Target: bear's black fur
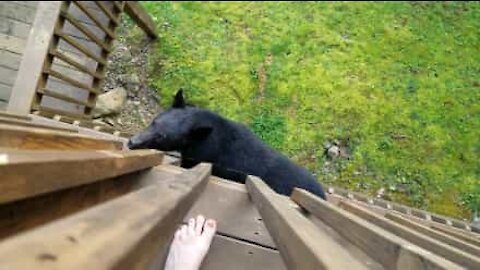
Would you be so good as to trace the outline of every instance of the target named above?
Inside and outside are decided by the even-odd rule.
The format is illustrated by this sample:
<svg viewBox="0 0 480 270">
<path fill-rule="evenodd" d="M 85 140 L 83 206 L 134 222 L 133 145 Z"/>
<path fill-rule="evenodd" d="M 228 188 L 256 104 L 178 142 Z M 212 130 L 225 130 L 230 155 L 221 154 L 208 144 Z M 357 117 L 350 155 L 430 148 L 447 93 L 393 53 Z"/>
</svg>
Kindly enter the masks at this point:
<svg viewBox="0 0 480 270">
<path fill-rule="evenodd" d="M 314 177 L 305 169 L 293 163 L 286 157 L 267 146 L 259 139 L 244 125 L 228 120 L 210 111 L 186 105 L 181 90 L 176 95 L 171 108 L 157 116 L 148 128 L 130 139 L 128 144 L 130 149 L 150 148 L 165 151 L 179 151 L 185 160 L 211 163 L 218 167 L 228 169 L 215 171 L 224 171 L 228 174 L 238 172 L 258 176 L 269 185 L 272 189 L 281 194 L 290 195 L 294 187 L 303 188 L 325 199 L 325 194 L 321 186 Z"/>
</svg>

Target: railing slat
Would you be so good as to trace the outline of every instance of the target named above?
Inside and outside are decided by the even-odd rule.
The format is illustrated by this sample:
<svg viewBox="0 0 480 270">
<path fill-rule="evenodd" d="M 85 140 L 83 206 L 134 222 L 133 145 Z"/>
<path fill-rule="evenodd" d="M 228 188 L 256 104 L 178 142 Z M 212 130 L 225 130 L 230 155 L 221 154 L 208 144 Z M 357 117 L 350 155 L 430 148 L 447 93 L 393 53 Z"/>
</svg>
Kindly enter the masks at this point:
<svg viewBox="0 0 480 270">
<path fill-rule="evenodd" d="M 13 201 L 79 185 L 93 182 L 152 167 L 161 164 L 162 160 L 163 154 L 153 150 L 113 151 L 53 151 L 47 150 L 43 151 L 25 150 L 2 150 L 0 154 L 0 174 L 3 178 L 0 182 L 0 203 Z"/>
<path fill-rule="evenodd" d="M 68 102 L 93 108 L 96 105 L 86 101 L 75 99 L 75 98 L 64 95 L 57 92 L 52 91 L 48 89 L 44 88 L 45 89 L 41 89 L 37 90 L 37 92 L 43 95 L 51 97 L 62 100 Z"/>
<path fill-rule="evenodd" d="M 8 239 L 0 243 L 0 259 L 3 268 L 10 269 L 159 269 L 168 249 L 168 245 L 174 232 L 185 214 L 202 191 L 206 184 L 210 175 L 210 165 L 202 164 L 168 181 L 149 186 L 61 220 Z"/>
<path fill-rule="evenodd" d="M 288 205 L 272 190 L 261 180 L 255 177 L 249 176 L 246 183 L 247 189 L 253 201 L 257 207 L 286 264 L 288 269 L 308 270 L 313 269 L 366 269 L 368 268 L 354 258 L 327 233 L 319 229 L 309 220 L 299 212 Z"/>
<path fill-rule="evenodd" d="M 399 224 L 412 229 L 432 238 L 436 239 L 449 245 L 457 248 L 461 250 L 469 253 L 478 257 L 480 257 L 480 248 L 460 241 L 453 237 L 436 231 L 420 224 L 416 223 L 401 216 L 397 214 L 390 213 L 386 213 L 385 217 Z"/>
<path fill-rule="evenodd" d="M 463 251 L 453 247 L 403 226 L 396 224 L 382 216 L 373 213 L 359 206 L 353 205 L 351 202 L 343 201 L 338 205 L 348 211 L 365 220 L 410 242 L 416 245 L 440 256 L 459 265 L 465 266 L 472 269 L 480 269 L 480 258 L 474 256 Z"/>
<path fill-rule="evenodd" d="M 0 124 L 0 148 L 12 148 L 36 150 L 84 150 L 88 149 L 93 150 L 121 150 L 123 146 L 123 142 L 108 140 L 92 138 L 92 137 L 79 134 L 73 134 L 29 127 L 23 127 Z"/>
<path fill-rule="evenodd" d="M 85 26 L 81 23 L 74 17 L 66 11 L 62 9 L 61 16 L 62 16 L 80 31 L 87 36 L 90 40 L 94 42 L 105 50 L 110 53 L 113 49 L 109 46 L 108 46 L 98 37 Z"/>
<path fill-rule="evenodd" d="M 69 128 L 59 127 L 48 125 L 32 122 L 34 121 L 28 120 L 23 120 L 4 117 L 0 116 L 0 124 L 7 125 L 19 126 L 24 127 L 35 128 L 42 129 L 59 131 L 73 133 L 77 133 L 78 131 L 74 128 Z"/>
<path fill-rule="evenodd" d="M 110 38 L 115 39 L 115 36 L 116 37 L 114 32 L 110 30 L 96 18 L 96 17 L 82 1 L 73 1 L 74 4 L 85 14 L 101 29 L 107 34 Z"/>
</svg>

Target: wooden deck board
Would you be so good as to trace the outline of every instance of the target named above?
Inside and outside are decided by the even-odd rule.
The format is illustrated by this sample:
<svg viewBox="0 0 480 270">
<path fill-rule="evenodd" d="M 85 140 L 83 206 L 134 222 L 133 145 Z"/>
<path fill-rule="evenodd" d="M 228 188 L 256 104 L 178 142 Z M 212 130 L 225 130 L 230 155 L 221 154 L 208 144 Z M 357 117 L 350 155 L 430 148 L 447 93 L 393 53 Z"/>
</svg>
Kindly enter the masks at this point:
<svg viewBox="0 0 480 270">
<path fill-rule="evenodd" d="M 244 185 L 214 177 L 212 177 L 204 192 L 192 208 L 186 217 L 185 221 L 190 217 L 194 217 L 199 214 L 217 220 L 218 226 L 218 231 L 223 234 L 246 240 L 252 242 L 265 246 L 275 248 L 275 245 L 263 222 L 259 213 L 252 201 L 250 199 Z"/>
<path fill-rule="evenodd" d="M 223 270 L 227 269 L 244 270 L 257 270 L 266 269 L 285 270 L 287 269 L 278 251 L 241 241 L 228 237 L 216 235 L 213 241 L 210 249 L 202 265 L 201 270 Z"/>
<path fill-rule="evenodd" d="M 0 244 L 0 259 L 3 268 L 10 269 L 139 269 L 158 269 L 165 257 L 171 237 L 180 221 L 203 189 L 210 174 L 210 166 L 202 164 L 177 177 L 174 181 L 168 182 L 163 185 L 152 185 L 66 218 L 20 235 L 9 238 Z M 55 259 L 53 260 L 43 259 L 46 257 Z"/>
<path fill-rule="evenodd" d="M 162 154 L 153 150 L 115 151 L 107 151 L 103 150 L 97 151 L 73 151 L 35 150 L 13 150 L 0 150 L 0 174 L 3 178 L 0 182 L 0 203 L 5 203 L 77 186 L 129 173 L 158 165 L 162 163 Z"/>
</svg>

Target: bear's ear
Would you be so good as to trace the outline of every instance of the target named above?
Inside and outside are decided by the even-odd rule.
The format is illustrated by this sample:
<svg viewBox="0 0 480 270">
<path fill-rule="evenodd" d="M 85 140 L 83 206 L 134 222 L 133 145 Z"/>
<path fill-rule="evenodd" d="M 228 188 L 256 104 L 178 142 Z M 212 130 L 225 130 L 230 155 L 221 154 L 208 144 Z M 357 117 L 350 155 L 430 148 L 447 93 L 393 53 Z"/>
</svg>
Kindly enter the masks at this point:
<svg viewBox="0 0 480 270">
<path fill-rule="evenodd" d="M 191 138 L 198 141 L 198 140 L 202 140 L 208 137 L 211 133 L 213 129 L 214 128 L 210 127 L 204 126 L 206 127 L 198 127 L 193 129 L 190 134 Z"/>
<path fill-rule="evenodd" d="M 172 106 L 174 108 L 184 108 L 186 106 L 185 101 L 183 95 L 183 90 L 181 89 L 179 89 L 176 94 L 173 101 Z"/>
</svg>

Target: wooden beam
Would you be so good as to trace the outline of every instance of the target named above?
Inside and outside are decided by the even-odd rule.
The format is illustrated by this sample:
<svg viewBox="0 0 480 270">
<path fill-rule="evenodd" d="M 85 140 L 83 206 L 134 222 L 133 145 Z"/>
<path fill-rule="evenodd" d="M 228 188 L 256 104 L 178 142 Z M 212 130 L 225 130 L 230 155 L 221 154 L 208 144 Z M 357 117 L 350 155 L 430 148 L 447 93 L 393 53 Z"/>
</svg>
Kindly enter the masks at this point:
<svg viewBox="0 0 480 270">
<path fill-rule="evenodd" d="M 461 250 L 469 253 L 475 256 L 480 257 L 480 247 L 473 245 L 468 244 L 464 242 L 460 241 L 454 237 L 434 230 L 405 218 L 397 214 L 391 213 L 386 213 L 385 217 L 399 224 L 412 229 L 416 231 L 432 238 L 436 239 L 449 245 L 457 248 Z"/>
<path fill-rule="evenodd" d="M 72 127 L 72 125 L 78 130 L 78 134 L 80 134 L 99 139 L 102 139 L 110 141 L 114 141 L 122 144 L 125 146 L 120 149 L 126 149 L 126 145 L 128 141 L 126 138 L 121 138 L 117 136 L 110 134 L 96 131 L 90 128 L 86 128 L 81 126 L 82 120 L 75 120 L 72 118 L 60 115 L 55 115 L 49 114 L 45 117 L 40 114 L 36 115 L 34 114 L 29 115 L 39 123 L 44 123 L 52 125 L 56 125 L 60 127 Z M 47 115 L 45 112 L 43 115 Z"/>
<path fill-rule="evenodd" d="M 463 230 L 460 229 L 447 227 L 446 225 L 438 224 L 430 223 L 432 224 L 427 224 L 433 229 L 439 231 L 457 238 L 461 240 L 477 246 L 480 247 L 480 238 L 472 233 L 473 232 L 467 232 Z"/>
<path fill-rule="evenodd" d="M 36 93 L 37 86 L 43 75 L 42 73 L 49 49 L 61 7 L 63 3 L 62 1 L 40 1 L 37 10 L 36 14 L 22 59 L 21 63 L 12 92 L 7 110 L 10 112 L 25 115 L 30 112 Z"/>
<path fill-rule="evenodd" d="M 51 97 L 62 100 L 67 102 L 76 104 L 88 107 L 92 107 L 92 108 L 96 105 L 85 101 L 76 99 L 72 97 L 44 88 L 45 89 L 39 89 L 37 92 L 43 95 Z"/>
<path fill-rule="evenodd" d="M 480 269 L 480 258 L 453 247 L 403 226 L 397 224 L 389 220 L 382 216 L 373 213 L 363 208 L 346 201 L 342 201 L 339 205 L 341 207 L 361 218 L 366 220 L 371 223 L 416 245 L 440 256 L 454 263 L 473 269 Z"/>
<path fill-rule="evenodd" d="M 137 1 L 124 1 L 126 2 L 125 7 L 125 11 L 137 24 L 147 35 L 153 39 L 154 39 L 158 38 L 158 34 L 156 32 L 156 26 L 151 17 L 150 16 Z"/>
<path fill-rule="evenodd" d="M 87 91 L 95 94 L 99 94 L 99 90 L 91 87 L 90 86 L 83 83 L 63 74 L 52 69 L 50 69 L 44 72 L 59 79 L 69 84 Z"/>
<path fill-rule="evenodd" d="M 0 124 L 0 148 L 11 148 L 35 150 L 87 150 L 122 150 L 123 146 L 122 142 L 102 139 L 97 139 L 92 137 L 79 134 L 72 134 L 63 132 L 51 131 L 36 128 L 13 126 Z"/>
<path fill-rule="evenodd" d="M 249 176 L 246 182 L 247 189 L 252 199 L 259 211 L 285 262 L 288 269 L 300 269 L 304 270 L 315 269 L 369 269 L 358 261 L 350 254 L 333 240 L 330 235 L 319 229 L 310 221 L 290 206 L 272 190 L 261 180 L 257 177 Z"/>
<path fill-rule="evenodd" d="M 8 112 L 0 111 L 0 116 L 3 117 L 16 119 L 25 120 L 30 120 L 31 118 L 29 116 L 13 114 Z"/>
<path fill-rule="evenodd" d="M 39 111 L 44 113 L 47 114 L 61 115 L 70 117 L 74 119 L 86 120 L 90 118 L 89 117 L 82 114 L 66 111 L 38 105 L 33 105 L 32 108 L 34 114 L 38 112 L 35 111 Z"/>
<path fill-rule="evenodd" d="M 115 151 L 60 151 L 8 150 L 2 150 L 0 157 L 0 175 L 2 175 L 2 180 L 0 183 L 0 203 L 4 203 L 76 186 L 101 180 L 152 167 L 161 164 L 162 160 L 162 154 L 153 150 Z"/>
<path fill-rule="evenodd" d="M 86 66 L 78 62 L 74 59 L 66 54 L 58 50 L 51 50 L 50 53 L 51 55 L 56 57 L 62 61 L 74 67 L 80 71 L 81 71 L 92 76 L 93 77 L 100 79 L 104 79 L 104 76 L 102 76 L 86 67 Z"/>
<path fill-rule="evenodd" d="M 61 127 L 49 125 L 44 124 L 36 123 L 30 120 L 23 120 L 4 117 L 0 117 L 0 124 L 7 125 L 25 127 L 50 130 L 66 132 L 72 133 L 76 133 L 78 132 L 75 128 L 71 128 Z"/>
<path fill-rule="evenodd" d="M 184 221 L 191 217 L 195 217 L 200 214 L 213 219 L 217 220 L 217 231 L 222 234 L 245 240 L 253 243 L 257 243 L 263 246 L 274 248 L 276 247 L 258 211 L 253 203 L 249 198 L 248 193 L 244 185 L 221 179 L 212 176 L 205 190 L 185 218 Z M 168 157 L 167 154 L 164 159 Z"/>
<path fill-rule="evenodd" d="M 59 219 L 73 214 L 127 194 L 147 186 L 156 181 L 161 182 L 168 176 L 157 172 L 159 171 L 151 169 L 128 174 L 102 181 L 95 182 L 34 197 L 10 203 L 0 205 L 0 241 L 7 237 L 12 236 Z"/>
<path fill-rule="evenodd" d="M 105 15 L 113 22 L 115 26 L 118 26 L 119 24 L 119 19 L 114 15 L 111 12 L 101 1 L 95 1 L 96 4 Z"/>
<path fill-rule="evenodd" d="M 461 267 L 418 247 L 414 246 L 407 241 L 354 215 L 336 207 L 320 199 L 316 196 L 304 190 L 295 189 L 291 196 L 293 200 L 309 212 L 337 231 L 340 235 L 359 247 L 366 253 L 381 264 L 387 269 L 462 269 Z"/>
<path fill-rule="evenodd" d="M 73 3 L 99 27 L 101 29 L 107 34 L 110 38 L 115 39 L 115 33 L 109 29 L 101 22 L 99 20 L 89 9 L 82 1 L 73 1 Z"/>
<path fill-rule="evenodd" d="M 171 239 L 175 230 L 183 217 L 204 188 L 210 175 L 210 165 L 202 164 L 180 175 L 164 184 L 152 185 L 98 206 L 42 227 L 9 239 L 0 243 L 0 261 L 5 269 L 117 269 L 160 269 Z"/>
<path fill-rule="evenodd" d="M 61 38 L 66 42 L 77 49 L 78 50 L 85 55 L 103 65 L 106 65 L 106 59 L 101 58 L 86 47 L 81 43 L 74 38 L 65 34 L 64 32 L 58 29 L 55 31 L 55 35 L 59 36 Z"/>
<path fill-rule="evenodd" d="M 251 270 L 262 269 L 287 270 L 287 269 L 278 251 L 253 244 L 236 239 L 220 235 L 216 235 L 214 238 L 209 251 L 202 265 L 203 270 L 220 270 L 233 269 L 241 270 L 253 269 Z"/>
<path fill-rule="evenodd" d="M 108 46 L 98 37 L 90 30 L 80 22 L 73 16 L 66 11 L 67 10 L 62 10 L 61 15 L 75 27 L 92 41 L 94 42 L 105 50 L 109 52 L 113 51 L 112 50 L 111 46 Z"/>
</svg>

